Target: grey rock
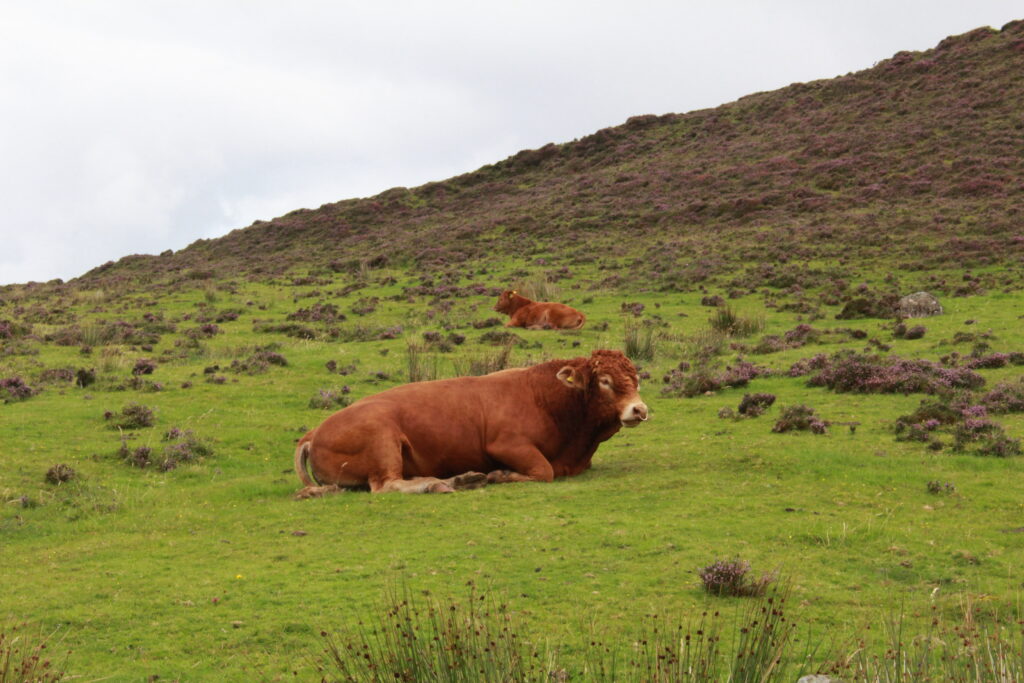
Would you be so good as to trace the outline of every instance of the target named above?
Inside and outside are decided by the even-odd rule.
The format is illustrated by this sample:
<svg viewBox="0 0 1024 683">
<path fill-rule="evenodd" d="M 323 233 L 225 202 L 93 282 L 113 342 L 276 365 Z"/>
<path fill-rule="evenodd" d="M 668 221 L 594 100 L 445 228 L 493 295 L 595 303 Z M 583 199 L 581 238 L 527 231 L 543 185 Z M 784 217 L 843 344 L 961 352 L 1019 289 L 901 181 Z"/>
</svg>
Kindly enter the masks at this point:
<svg viewBox="0 0 1024 683">
<path fill-rule="evenodd" d="M 911 318 L 928 317 L 943 314 L 943 309 L 937 298 L 928 292 L 920 291 L 903 297 L 899 300 L 898 307 L 899 315 L 904 318 Z"/>
</svg>

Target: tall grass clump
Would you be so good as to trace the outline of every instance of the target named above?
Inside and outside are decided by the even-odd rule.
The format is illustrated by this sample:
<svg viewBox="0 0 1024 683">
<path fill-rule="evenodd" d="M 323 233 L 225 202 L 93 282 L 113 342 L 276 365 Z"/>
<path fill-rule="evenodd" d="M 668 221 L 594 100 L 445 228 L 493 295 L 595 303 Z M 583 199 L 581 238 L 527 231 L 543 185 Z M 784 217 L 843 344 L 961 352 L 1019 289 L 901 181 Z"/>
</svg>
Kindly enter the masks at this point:
<svg viewBox="0 0 1024 683">
<path fill-rule="evenodd" d="M 429 597 L 413 598 L 408 590 L 392 593 L 379 621 L 370 625 L 360 623 L 356 630 L 341 638 L 322 631 L 325 645 L 323 656 L 314 663 L 323 680 L 434 682 L 542 681 L 547 679 L 542 659 L 536 649 L 521 636 L 521 628 L 506 607 L 477 592 L 471 585 L 465 601 L 442 601 Z"/>
<path fill-rule="evenodd" d="M 711 328 L 719 332 L 732 337 L 747 337 L 764 330 L 766 323 L 764 315 L 750 317 L 742 316 L 728 306 L 722 306 L 716 308 L 708 320 Z"/>
<path fill-rule="evenodd" d="M 479 376 L 505 369 L 511 366 L 511 353 L 516 344 L 516 339 L 508 339 L 500 346 L 491 351 L 485 351 L 471 355 L 463 355 L 452 359 L 454 369 L 456 376 Z"/>
<path fill-rule="evenodd" d="M 561 288 L 556 284 L 543 277 L 536 277 L 520 281 L 515 284 L 514 288 L 521 295 L 534 301 L 556 301 L 560 299 L 561 293 Z"/>
<path fill-rule="evenodd" d="M 48 651 L 50 644 L 49 637 L 39 634 L 32 635 L 24 633 L 17 625 L 0 628 L 0 683 L 49 683 L 64 680 L 67 654 L 58 659 L 53 659 Z"/>
<path fill-rule="evenodd" d="M 862 641 L 852 645 L 850 653 L 820 667 L 821 671 L 852 683 L 869 683 L 897 681 L 957 682 L 990 681 L 1005 683 L 1024 681 L 1024 631 L 1018 607 L 1016 616 L 995 613 L 983 614 L 980 609 L 967 602 L 961 604 L 960 619 L 954 623 L 945 623 L 938 608 L 934 607 L 930 626 L 925 633 L 908 632 L 902 614 L 891 617 L 886 624 L 887 647 L 883 653 L 867 648 Z"/>
<path fill-rule="evenodd" d="M 428 352 L 428 345 L 410 339 L 407 343 L 406 356 L 409 382 L 417 382 L 435 380 L 439 375 L 439 360 L 437 355 Z"/>
<path fill-rule="evenodd" d="M 624 329 L 624 351 L 627 357 L 635 361 L 654 361 L 656 354 L 658 342 L 655 327 L 638 323 L 631 319 L 626 319 Z"/>
</svg>

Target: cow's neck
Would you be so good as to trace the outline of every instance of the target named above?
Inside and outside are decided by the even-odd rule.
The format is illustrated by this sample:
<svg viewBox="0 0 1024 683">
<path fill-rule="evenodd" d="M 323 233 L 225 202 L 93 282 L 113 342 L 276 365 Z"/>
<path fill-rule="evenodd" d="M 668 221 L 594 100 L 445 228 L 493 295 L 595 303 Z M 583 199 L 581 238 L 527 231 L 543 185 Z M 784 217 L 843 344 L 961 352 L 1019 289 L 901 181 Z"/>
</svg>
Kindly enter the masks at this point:
<svg viewBox="0 0 1024 683">
<path fill-rule="evenodd" d="M 517 294 L 511 297 L 509 301 L 509 314 L 512 314 L 527 305 L 534 303 L 533 301 Z"/>
<path fill-rule="evenodd" d="M 566 469 L 566 474 L 574 474 L 587 469 L 598 445 L 619 431 L 621 424 L 617 418 L 600 420 L 591 413 L 587 391 L 567 388 L 554 376 L 562 363 L 557 361 L 543 372 L 541 380 L 535 387 L 537 403 L 545 409 L 558 426 L 562 436 L 562 447 L 558 453 L 547 454 L 557 471 L 560 466 Z"/>
</svg>

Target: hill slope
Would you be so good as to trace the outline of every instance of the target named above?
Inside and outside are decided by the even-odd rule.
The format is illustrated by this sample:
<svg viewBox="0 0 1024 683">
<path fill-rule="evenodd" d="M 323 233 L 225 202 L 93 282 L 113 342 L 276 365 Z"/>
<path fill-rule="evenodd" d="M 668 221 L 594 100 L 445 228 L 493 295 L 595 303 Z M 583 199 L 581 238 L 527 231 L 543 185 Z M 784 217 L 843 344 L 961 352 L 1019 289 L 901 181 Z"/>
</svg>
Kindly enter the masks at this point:
<svg viewBox="0 0 1024 683">
<path fill-rule="evenodd" d="M 160 279 L 202 276 L 204 271 L 276 275 L 292 268 L 349 267 L 355 262 L 388 259 L 427 265 L 450 263 L 492 252 L 560 252 L 563 244 L 616 245 L 614 253 L 638 257 L 633 274 L 664 287 L 686 287 L 717 272 L 729 271 L 753 257 L 806 263 L 853 255 L 865 259 L 883 258 L 913 268 L 941 267 L 952 254 L 983 264 L 995 260 L 1019 262 L 1024 242 L 1019 224 L 1024 185 L 1024 122 L 1018 104 L 1024 100 L 1024 22 L 1016 21 L 997 31 L 985 27 L 948 39 L 924 53 L 901 52 L 865 71 L 749 96 L 714 109 L 662 116 L 641 116 L 575 141 L 528 150 L 469 174 L 411 189 L 397 187 L 372 198 L 347 200 L 310 210 L 304 209 L 157 257 L 132 256 L 97 268 L 82 277 L 87 282 L 140 273 Z"/>
</svg>

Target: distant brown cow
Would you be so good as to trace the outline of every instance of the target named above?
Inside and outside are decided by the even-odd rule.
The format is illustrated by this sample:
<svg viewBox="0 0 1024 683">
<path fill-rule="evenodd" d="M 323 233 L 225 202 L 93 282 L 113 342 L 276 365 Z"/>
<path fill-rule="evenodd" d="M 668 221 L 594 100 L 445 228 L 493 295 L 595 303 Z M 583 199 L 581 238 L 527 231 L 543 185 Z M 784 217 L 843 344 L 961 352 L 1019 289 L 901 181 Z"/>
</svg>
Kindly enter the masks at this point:
<svg viewBox="0 0 1024 683">
<path fill-rule="evenodd" d="M 302 437 L 295 452 L 295 470 L 305 486 L 295 497 L 303 498 L 341 489 L 369 488 L 373 492 L 401 491 L 415 493 L 444 492 L 496 483 L 524 481 L 550 482 L 554 477 L 573 476 L 589 468 L 597 447 L 624 426 L 633 427 L 648 419 L 648 408 L 639 397 L 636 367 L 619 351 L 597 350 L 589 357 L 551 361 L 530 367 L 504 370 L 480 377 L 464 377 L 402 385 L 362 399 L 336 413 Z"/>
<path fill-rule="evenodd" d="M 519 294 L 514 290 L 506 290 L 500 296 L 494 310 L 512 316 L 506 326 L 511 327 L 524 327 L 530 329 L 579 329 L 584 325 L 586 318 L 580 311 L 564 304 L 552 302 L 535 302 Z"/>
</svg>

